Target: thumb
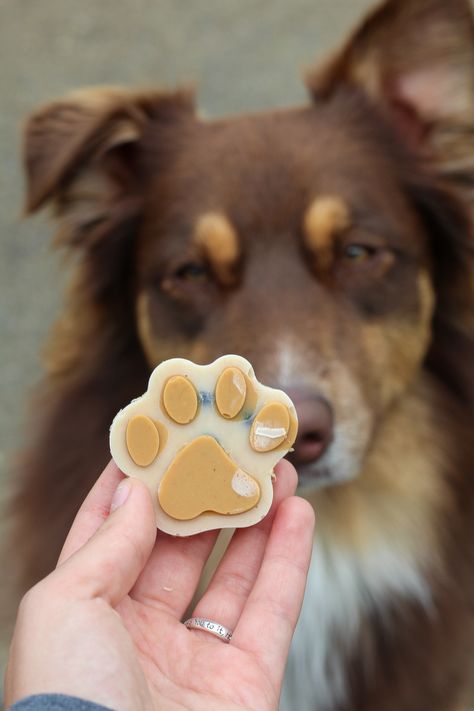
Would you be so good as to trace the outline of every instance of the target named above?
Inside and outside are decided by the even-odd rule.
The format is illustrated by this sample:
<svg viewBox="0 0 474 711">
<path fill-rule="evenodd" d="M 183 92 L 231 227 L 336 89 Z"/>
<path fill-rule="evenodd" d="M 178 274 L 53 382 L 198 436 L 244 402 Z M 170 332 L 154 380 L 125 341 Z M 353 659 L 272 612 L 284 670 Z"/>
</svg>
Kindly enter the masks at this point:
<svg viewBox="0 0 474 711">
<path fill-rule="evenodd" d="M 114 607 L 130 591 L 144 567 L 152 550 L 156 536 L 156 522 L 151 494 L 145 484 L 138 480 L 127 478 L 120 482 L 113 497 L 109 516 L 89 540 L 75 553 L 56 569 L 54 576 L 74 592 L 74 597 L 103 597 Z"/>
</svg>

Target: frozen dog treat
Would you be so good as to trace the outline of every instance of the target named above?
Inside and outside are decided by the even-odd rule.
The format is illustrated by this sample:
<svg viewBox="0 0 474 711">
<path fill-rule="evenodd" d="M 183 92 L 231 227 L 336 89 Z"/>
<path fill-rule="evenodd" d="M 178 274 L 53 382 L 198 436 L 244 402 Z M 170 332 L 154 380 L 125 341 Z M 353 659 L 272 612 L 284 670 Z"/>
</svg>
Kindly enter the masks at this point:
<svg viewBox="0 0 474 711">
<path fill-rule="evenodd" d="M 204 367 L 183 359 L 171 359 L 160 364 L 151 375 L 146 393 L 132 402 L 117 414 L 111 426 L 110 445 L 112 456 L 122 472 L 145 482 L 151 491 L 154 501 L 158 528 L 172 535 L 186 536 L 210 529 L 249 526 L 258 522 L 267 514 L 273 498 L 272 477 L 274 466 L 291 448 L 297 434 L 297 416 L 292 402 L 284 392 L 260 384 L 256 379 L 251 364 L 241 356 L 227 355 Z"/>
</svg>

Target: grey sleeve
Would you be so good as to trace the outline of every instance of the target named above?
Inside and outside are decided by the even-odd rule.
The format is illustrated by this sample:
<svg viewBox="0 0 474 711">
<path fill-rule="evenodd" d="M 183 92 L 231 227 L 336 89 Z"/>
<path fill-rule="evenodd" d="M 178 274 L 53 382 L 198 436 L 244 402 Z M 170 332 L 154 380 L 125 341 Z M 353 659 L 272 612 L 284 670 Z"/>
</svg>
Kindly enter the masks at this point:
<svg viewBox="0 0 474 711">
<path fill-rule="evenodd" d="M 9 707 L 8 711 L 113 711 L 112 709 L 75 697 L 58 694 L 41 694 L 28 697 L 16 703 Z"/>
</svg>

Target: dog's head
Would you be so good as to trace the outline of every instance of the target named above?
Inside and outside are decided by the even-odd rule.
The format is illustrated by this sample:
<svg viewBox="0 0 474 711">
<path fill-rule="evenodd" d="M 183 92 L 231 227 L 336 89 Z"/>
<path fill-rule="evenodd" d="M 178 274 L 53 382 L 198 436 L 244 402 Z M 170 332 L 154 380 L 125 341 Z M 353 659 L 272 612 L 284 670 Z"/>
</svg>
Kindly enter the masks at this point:
<svg viewBox="0 0 474 711">
<path fill-rule="evenodd" d="M 76 93 L 37 112 L 27 124 L 25 157 L 29 183 L 28 211 L 52 201 L 65 239 L 90 264 L 100 262 L 100 287 L 91 293 L 101 309 L 120 294 L 134 310 L 136 331 L 150 366 L 173 355 L 205 363 L 228 351 L 249 357 L 260 380 L 285 388 L 295 399 L 301 425 L 294 456 L 302 481 L 337 482 L 357 476 L 378 424 L 426 365 L 444 376 L 451 366 L 445 342 L 465 338 L 471 274 L 468 215 L 460 203 L 472 182 L 472 139 L 474 99 L 474 31 L 467 0 L 416 0 L 409 2 L 388 1 L 365 22 L 338 56 L 307 79 L 313 102 L 300 108 L 212 121 L 197 118 L 191 94 L 97 89 Z M 452 377 L 448 385 L 461 391 L 462 384 Z"/>
</svg>

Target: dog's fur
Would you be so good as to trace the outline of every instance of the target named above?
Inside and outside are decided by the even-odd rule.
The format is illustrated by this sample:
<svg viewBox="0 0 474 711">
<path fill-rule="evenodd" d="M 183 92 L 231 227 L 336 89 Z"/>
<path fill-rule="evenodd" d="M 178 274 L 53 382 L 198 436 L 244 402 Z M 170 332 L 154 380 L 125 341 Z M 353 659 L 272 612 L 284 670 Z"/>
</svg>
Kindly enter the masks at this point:
<svg viewBox="0 0 474 711">
<path fill-rule="evenodd" d="M 474 391 L 472 188 L 474 177 L 474 29 L 467 0 L 388 0 L 365 21 L 338 55 L 307 78 L 313 101 L 305 107 L 215 121 L 197 119 L 191 94 L 92 89 L 39 109 L 25 127 L 25 157 L 29 212 L 51 202 L 60 226 L 58 240 L 72 254 L 73 274 L 66 307 L 49 343 L 46 379 L 33 408 L 34 442 L 25 458 L 15 510 L 25 586 L 51 569 L 75 510 L 108 458 L 107 430 L 116 411 L 145 389 L 150 368 L 165 357 L 182 356 L 206 363 L 225 352 L 238 352 L 252 360 L 260 380 L 284 387 L 302 387 L 324 395 L 334 411 L 334 438 L 318 465 L 300 470 L 303 490 L 317 510 L 317 534 L 308 592 L 290 661 L 283 703 L 297 710 L 456 711 L 465 703 L 472 653 L 474 495 L 472 434 Z M 203 219 L 213 234 L 203 251 Z"/>
</svg>

